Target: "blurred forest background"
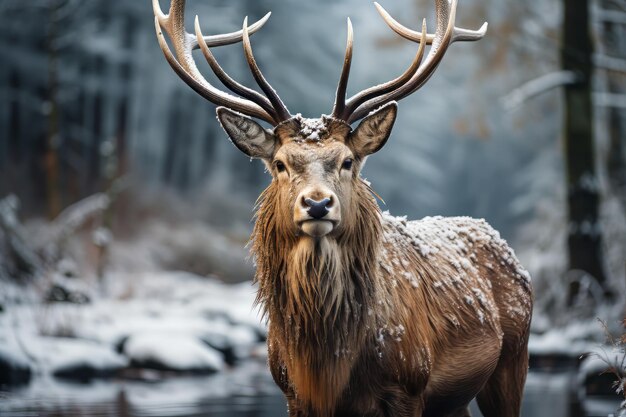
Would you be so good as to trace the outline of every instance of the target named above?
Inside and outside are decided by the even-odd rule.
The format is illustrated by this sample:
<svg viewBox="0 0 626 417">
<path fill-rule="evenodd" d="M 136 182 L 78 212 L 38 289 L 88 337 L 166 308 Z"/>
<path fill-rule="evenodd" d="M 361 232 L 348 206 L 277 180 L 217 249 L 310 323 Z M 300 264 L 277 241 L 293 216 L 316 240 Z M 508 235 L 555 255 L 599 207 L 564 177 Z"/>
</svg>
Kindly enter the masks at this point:
<svg viewBox="0 0 626 417">
<path fill-rule="evenodd" d="M 428 215 L 466 215 L 485 218 L 511 242 L 537 280 L 579 280 L 567 270 L 584 270 L 606 286 L 602 291 L 618 293 L 625 287 L 626 184 L 625 3 L 619 0 L 594 1 L 589 4 L 588 31 L 582 26 L 585 17 L 573 16 L 569 23 L 579 39 L 564 39 L 563 5 L 558 0 L 527 3 L 466 0 L 459 7 L 458 25 L 477 27 L 486 19 L 490 24 L 488 36 L 479 43 L 454 45 L 435 76 L 419 93 L 403 101 L 393 137 L 385 151 L 372 157 L 364 171 L 392 213 L 418 218 Z M 214 118 L 214 108 L 181 82 L 167 65 L 156 42 L 149 2 L 84 2 L 73 0 L 3 1 L 0 7 L 2 65 L 0 69 L 0 195 L 18 197 L 4 201 L 4 207 L 19 203 L 20 221 L 62 221 L 65 208 L 99 192 L 111 201 L 92 201 L 85 223 L 107 211 L 98 227 L 105 241 L 134 239 L 143 233 L 155 233 L 164 245 L 185 245 L 166 257 L 164 267 L 227 275 L 231 279 L 247 279 L 251 270 L 230 272 L 201 258 L 219 245 L 210 242 L 212 231 L 239 248 L 248 236 L 254 200 L 270 179 L 258 162 L 250 163 L 232 147 Z M 416 46 L 390 32 L 371 5 L 351 0 L 336 2 L 191 1 L 187 22 L 198 13 L 206 34 L 236 31 L 245 15 L 255 20 L 271 9 L 271 20 L 253 40 L 257 56 L 270 80 L 292 110 L 313 118 L 330 111 L 342 60 L 346 16 L 353 18 L 356 34 L 355 62 L 349 89 L 354 92 L 397 76 L 409 63 Z M 434 8 L 430 1 L 416 0 L 386 5 L 404 24 L 415 27 L 423 15 L 433 19 Z M 572 125 L 592 123 L 593 129 L 569 133 L 565 118 L 565 90 L 584 90 L 589 86 L 592 106 L 571 108 Z M 240 46 L 217 48 L 218 58 L 231 74 L 253 86 Z M 28 265 L 37 254 L 24 254 L 30 261 L 6 258 L 17 249 L 11 247 L 11 228 L 4 224 L 2 274 L 14 275 L 39 265 Z M 154 223 L 154 219 L 206 225 L 206 243 L 195 228 L 196 241 L 185 242 L 184 225 L 177 225 L 173 235 Z M 593 242 L 568 258 L 568 239 L 578 234 Z M 583 189 L 581 208 L 567 210 L 576 187 Z M 84 254 L 75 260 L 88 272 L 99 262 Z M 46 242 L 37 232 L 38 239 L 23 243 L 35 252 Z M 582 2 L 570 6 L 580 11 Z M 585 38 L 592 43 L 584 51 Z"/>
<path fill-rule="evenodd" d="M 36 281 L 36 299 L 83 300 L 69 289 L 77 279 L 101 286 L 108 274 L 173 270 L 235 282 L 252 279 L 252 263 L 243 263 L 255 199 L 270 180 L 259 161 L 249 161 L 231 145 L 216 120 L 214 108 L 180 80 L 165 61 L 156 41 L 153 12 L 148 1 L 2 0 L 0 8 L 0 283 L 24 286 Z M 387 147 L 369 160 L 363 174 L 386 203 L 382 209 L 414 219 L 429 215 L 465 215 L 484 218 L 507 239 L 533 276 L 537 309 L 533 326 L 536 332 L 599 316 L 611 324 L 623 318 L 626 283 L 626 0 L 563 1 L 461 0 L 456 25 L 475 29 L 488 20 L 489 32 L 481 42 L 453 44 L 433 78 L 419 92 L 401 102 L 398 121 Z M 368 1 L 194 0 L 187 4 L 187 31 L 192 31 L 193 15 L 198 14 L 205 35 L 238 30 L 246 14 L 253 22 L 272 10 L 271 20 L 251 39 L 262 70 L 291 110 L 312 118 L 330 112 L 345 50 L 345 19 L 350 15 L 355 29 L 355 53 L 348 94 L 390 79 L 408 67 L 417 46 L 391 32 Z M 433 28 L 434 2 L 426 0 L 381 2 L 404 25 L 415 28 L 424 16 Z M 215 48 L 216 57 L 228 72 L 248 86 L 254 85 L 239 45 Z M 0 307 L 22 297 L 19 289 L 0 293 Z M 200 54 L 196 59 L 207 76 L 211 73 Z"/>
</svg>

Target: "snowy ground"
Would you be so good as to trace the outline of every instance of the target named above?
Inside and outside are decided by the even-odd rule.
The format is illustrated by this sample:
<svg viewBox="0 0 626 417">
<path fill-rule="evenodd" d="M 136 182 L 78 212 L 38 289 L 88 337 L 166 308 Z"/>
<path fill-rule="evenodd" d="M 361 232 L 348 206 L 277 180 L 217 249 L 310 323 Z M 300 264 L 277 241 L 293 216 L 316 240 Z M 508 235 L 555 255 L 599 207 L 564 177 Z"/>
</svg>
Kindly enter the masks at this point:
<svg viewBox="0 0 626 417">
<path fill-rule="evenodd" d="M 108 376 L 127 368 L 139 369 L 143 368 L 194 374 L 220 372 L 235 362 L 251 358 L 265 359 L 265 326 L 254 303 L 256 289 L 250 282 L 228 285 L 217 280 L 183 272 L 111 273 L 103 283 L 79 281 L 75 278 L 58 278 L 66 289 L 82 294 L 91 301 L 84 303 L 56 302 L 42 303 L 35 287 L 28 289 L 3 281 L 0 302 L 4 310 L 0 315 L 0 359 L 13 364 L 18 368 L 28 368 L 34 376 L 59 376 L 71 379 Z M 605 336 L 603 327 L 596 321 L 575 321 L 560 328 L 542 329 L 541 316 L 537 316 L 534 325 L 538 330 L 532 335 L 529 346 L 531 354 L 537 356 L 556 355 L 577 358 L 584 353 L 597 350 Z"/>
<path fill-rule="evenodd" d="M 66 411 L 78 407 L 101 410 L 87 415 L 120 415 L 119 408 L 129 407 L 142 415 L 229 415 L 226 410 L 241 409 L 242 415 L 283 415 L 284 407 L 281 393 L 271 379 L 266 364 L 265 327 L 254 304 L 256 288 L 249 282 L 227 285 L 218 280 L 188 273 L 162 271 L 137 273 L 108 273 L 103 281 L 56 276 L 52 281 L 88 300 L 84 303 L 56 302 L 41 303 L 42 291 L 35 285 L 25 287 L 0 281 L 0 395 L 0 414 L 12 415 L 25 407 L 62 410 L 58 415 L 76 415 Z M 541 359 L 531 364 L 524 415 L 538 416 L 537 411 L 558 403 L 563 416 L 567 416 L 565 409 L 574 398 L 585 399 L 585 407 L 611 411 L 618 407 L 617 397 L 609 398 L 611 380 L 598 378 L 607 365 L 595 355 L 586 360 L 578 371 L 572 366 L 583 352 L 599 351 L 605 330 L 597 321 L 575 321 L 559 328 L 547 327 L 539 316 L 529 345 L 532 357 Z M 591 404 L 582 387 L 589 384 L 602 404 Z M 7 366 L 13 369 L 17 379 L 7 381 Z M 622 351 L 614 351 L 618 358 Z"/>
<path fill-rule="evenodd" d="M 31 303 L 19 288 L 4 283 L 2 304 L 5 310 L 0 316 L 0 360 L 13 364 L 17 368 L 28 368 L 33 376 L 42 377 L 57 376 L 68 379 L 87 379 L 91 377 L 114 376 L 127 369 L 152 369 L 190 374 L 223 372 L 231 363 L 256 356 L 264 359 L 264 343 L 265 329 L 253 306 L 255 288 L 249 283 L 226 285 L 215 280 L 181 272 L 161 272 L 137 274 L 115 274 L 107 277 L 103 288 L 86 291 L 91 301 L 85 304 L 63 302 L 47 303 Z"/>
</svg>

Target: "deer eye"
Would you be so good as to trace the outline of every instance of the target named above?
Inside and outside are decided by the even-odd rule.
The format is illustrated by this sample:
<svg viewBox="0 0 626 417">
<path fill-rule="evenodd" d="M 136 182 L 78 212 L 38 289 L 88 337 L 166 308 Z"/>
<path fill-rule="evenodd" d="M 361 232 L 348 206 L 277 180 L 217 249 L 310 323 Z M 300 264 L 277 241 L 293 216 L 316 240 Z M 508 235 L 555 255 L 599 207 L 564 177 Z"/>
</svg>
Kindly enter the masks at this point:
<svg viewBox="0 0 626 417">
<path fill-rule="evenodd" d="M 342 169 L 349 170 L 351 169 L 353 161 L 351 158 L 348 158 L 344 160 L 342 164 Z"/>
<path fill-rule="evenodd" d="M 286 171 L 286 167 L 284 163 L 282 161 L 278 160 L 275 163 L 276 170 L 280 173 L 280 172 L 284 172 Z"/>
</svg>

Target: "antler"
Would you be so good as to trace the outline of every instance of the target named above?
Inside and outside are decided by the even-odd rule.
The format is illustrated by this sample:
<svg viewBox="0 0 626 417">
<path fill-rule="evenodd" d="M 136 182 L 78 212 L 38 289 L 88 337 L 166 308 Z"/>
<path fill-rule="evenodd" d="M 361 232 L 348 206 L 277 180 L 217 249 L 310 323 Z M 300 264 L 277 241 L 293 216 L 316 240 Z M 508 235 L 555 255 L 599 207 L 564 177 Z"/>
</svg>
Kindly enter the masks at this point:
<svg viewBox="0 0 626 417">
<path fill-rule="evenodd" d="M 158 0 L 153 0 L 153 9 L 155 16 L 155 25 L 158 41 L 167 61 L 176 73 L 193 89 L 204 98 L 214 103 L 262 120 L 274 125 L 290 118 L 291 114 L 270 85 L 263 76 L 253 56 L 249 36 L 259 30 L 269 18 L 272 13 L 267 13 L 263 18 L 251 25 L 247 26 L 247 16 L 244 20 L 243 29 L 232 33 L 209 36 L 202 35 L 197 15 L 195 21 L 195 36 L 185 31 L 184 20 L 185 0 L 172 0 L 167 15 L 162 12 Z M 242 85 L 230 77 L 221 67 L 211 52 L 210 47 L 227 45 L 239 42 L 243 42 L 246 58 L 256 81 L 267 97 L 253 90 Z M 231 95 L 216 88 L 207 81 L 200 73 L 192 56 L 192 51 L 199 48 L 202 50 L 204 56 L 217 77 L 226 87 L 242 97 Z M 173 55 L 162 32 L 162 27 L 170 38 L 177 57 Z"/>
<path fill-rule="evenodd" d="M 420 44 L 417 54 L 408 69 L 399 77 L 386 83 L 361 91 L 346 101 L 345 96 L 352 52 L 352 31 L 349 25 L 349 38 L 342 74 L 337 90 L 337 94 L 332 116 L 352 123 L 364 117 L 373 109 L 392 101 L 401 99 L 409 95 L 421 87 L 431 76 L 441 61 L 450 44 L 457 41 L 475 41 L 481 39 L 487 31 L 487 23 L 484 23 L 480 29 L 476 31 L 455 27 L 455 21 L 456 9 L 458 0 L 436 0 L 436 14 L 437 26 L 434 34 L 428 34 L 424 20 L 421 33 L 414 31 L 403 26 L 395 20 L 377 3 L 374 4 L 384 20 L 396 33 L 407 39 Z M 432 45 L 425 60 L 422 64 L 425 45 Z"/>
</svg>

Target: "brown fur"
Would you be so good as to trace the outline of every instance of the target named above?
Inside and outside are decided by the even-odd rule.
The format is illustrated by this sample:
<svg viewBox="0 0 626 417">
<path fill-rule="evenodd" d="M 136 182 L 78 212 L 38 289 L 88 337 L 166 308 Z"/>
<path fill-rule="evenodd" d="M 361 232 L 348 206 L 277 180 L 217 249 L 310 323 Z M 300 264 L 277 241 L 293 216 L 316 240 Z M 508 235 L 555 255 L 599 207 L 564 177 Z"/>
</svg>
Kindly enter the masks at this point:
<svg viewBox="0 0 626 417">
<path fill-rule="evenodd" d="M 476 397 L 485 416 L 518 417 L 527 366 L 527 342 L 532 304 L 531 289 L 523 270 L 506 244 L 485 222 L 466 218 L 432 218 L 413 223 L 381 213 L 368 186 L 359 176 L 362 158 L 347 139 L 333 136 L 332 130 L 322 143 L 288 139 L 298 128 L 287 129 L 275 153 L 289 166 L 289 178 L 273 172 L 274 180 L 258 199 L 256 222 L 252 237 L 252 252 L 257 265 L 258 300 L 269 322 L 268 346 L 270 367 L 275 380 L 288 397 L 290 416 L 464 416 L 470 399 Z M 315 181 L 322 182 L 332 189 L 341 201 L 341 223 L 331 234 L 320 239 L 301 234 L 293 222 L 294 199 L 300 190 Z M 348 180 L 336 175 L 334 167 L 347 155 L 353 155 L 356 164 Z"/>
<path fill-rule="evenodd" d="M 320 410 L 337 401 L 337 388 L 346 385 L 356 354 L 351 353 L 355 343 L 365 343 L 365 329 L 376 327 L 376 317 L 369 315 L 367 310 L 374 303 L 380 290 L 376 281 L 367 279 L 369 272 L 378 269 L 375 258 L 369 256 L 378 250 L 380 229 L 376 224 L 368 225 L 367 219 L 378 214 L 377 206 L 363 185 L 360 193 L 368 193 L 365 199 L 355 198 L 366 202 L 356 214 L 357 220 L 343 238 L 336 241 L 325 240 L 318 242 L 311 238 L 292 239 L 280 230 L 291 219 L 282 219 L 274 204 L 277 183 L 272 183 L 261 197 L 253 237 L 253 251 L 257 264 L 257 279 L 259 283 L 258 301 L 262 304 L 273 329 L 283 329 L 272 336 L 273 349 L 280 349 L 289 360 L 290 377 L 299 388 L 298 394 L 302 397 L 310 398 L 311 404 Z"/>
</svg>

